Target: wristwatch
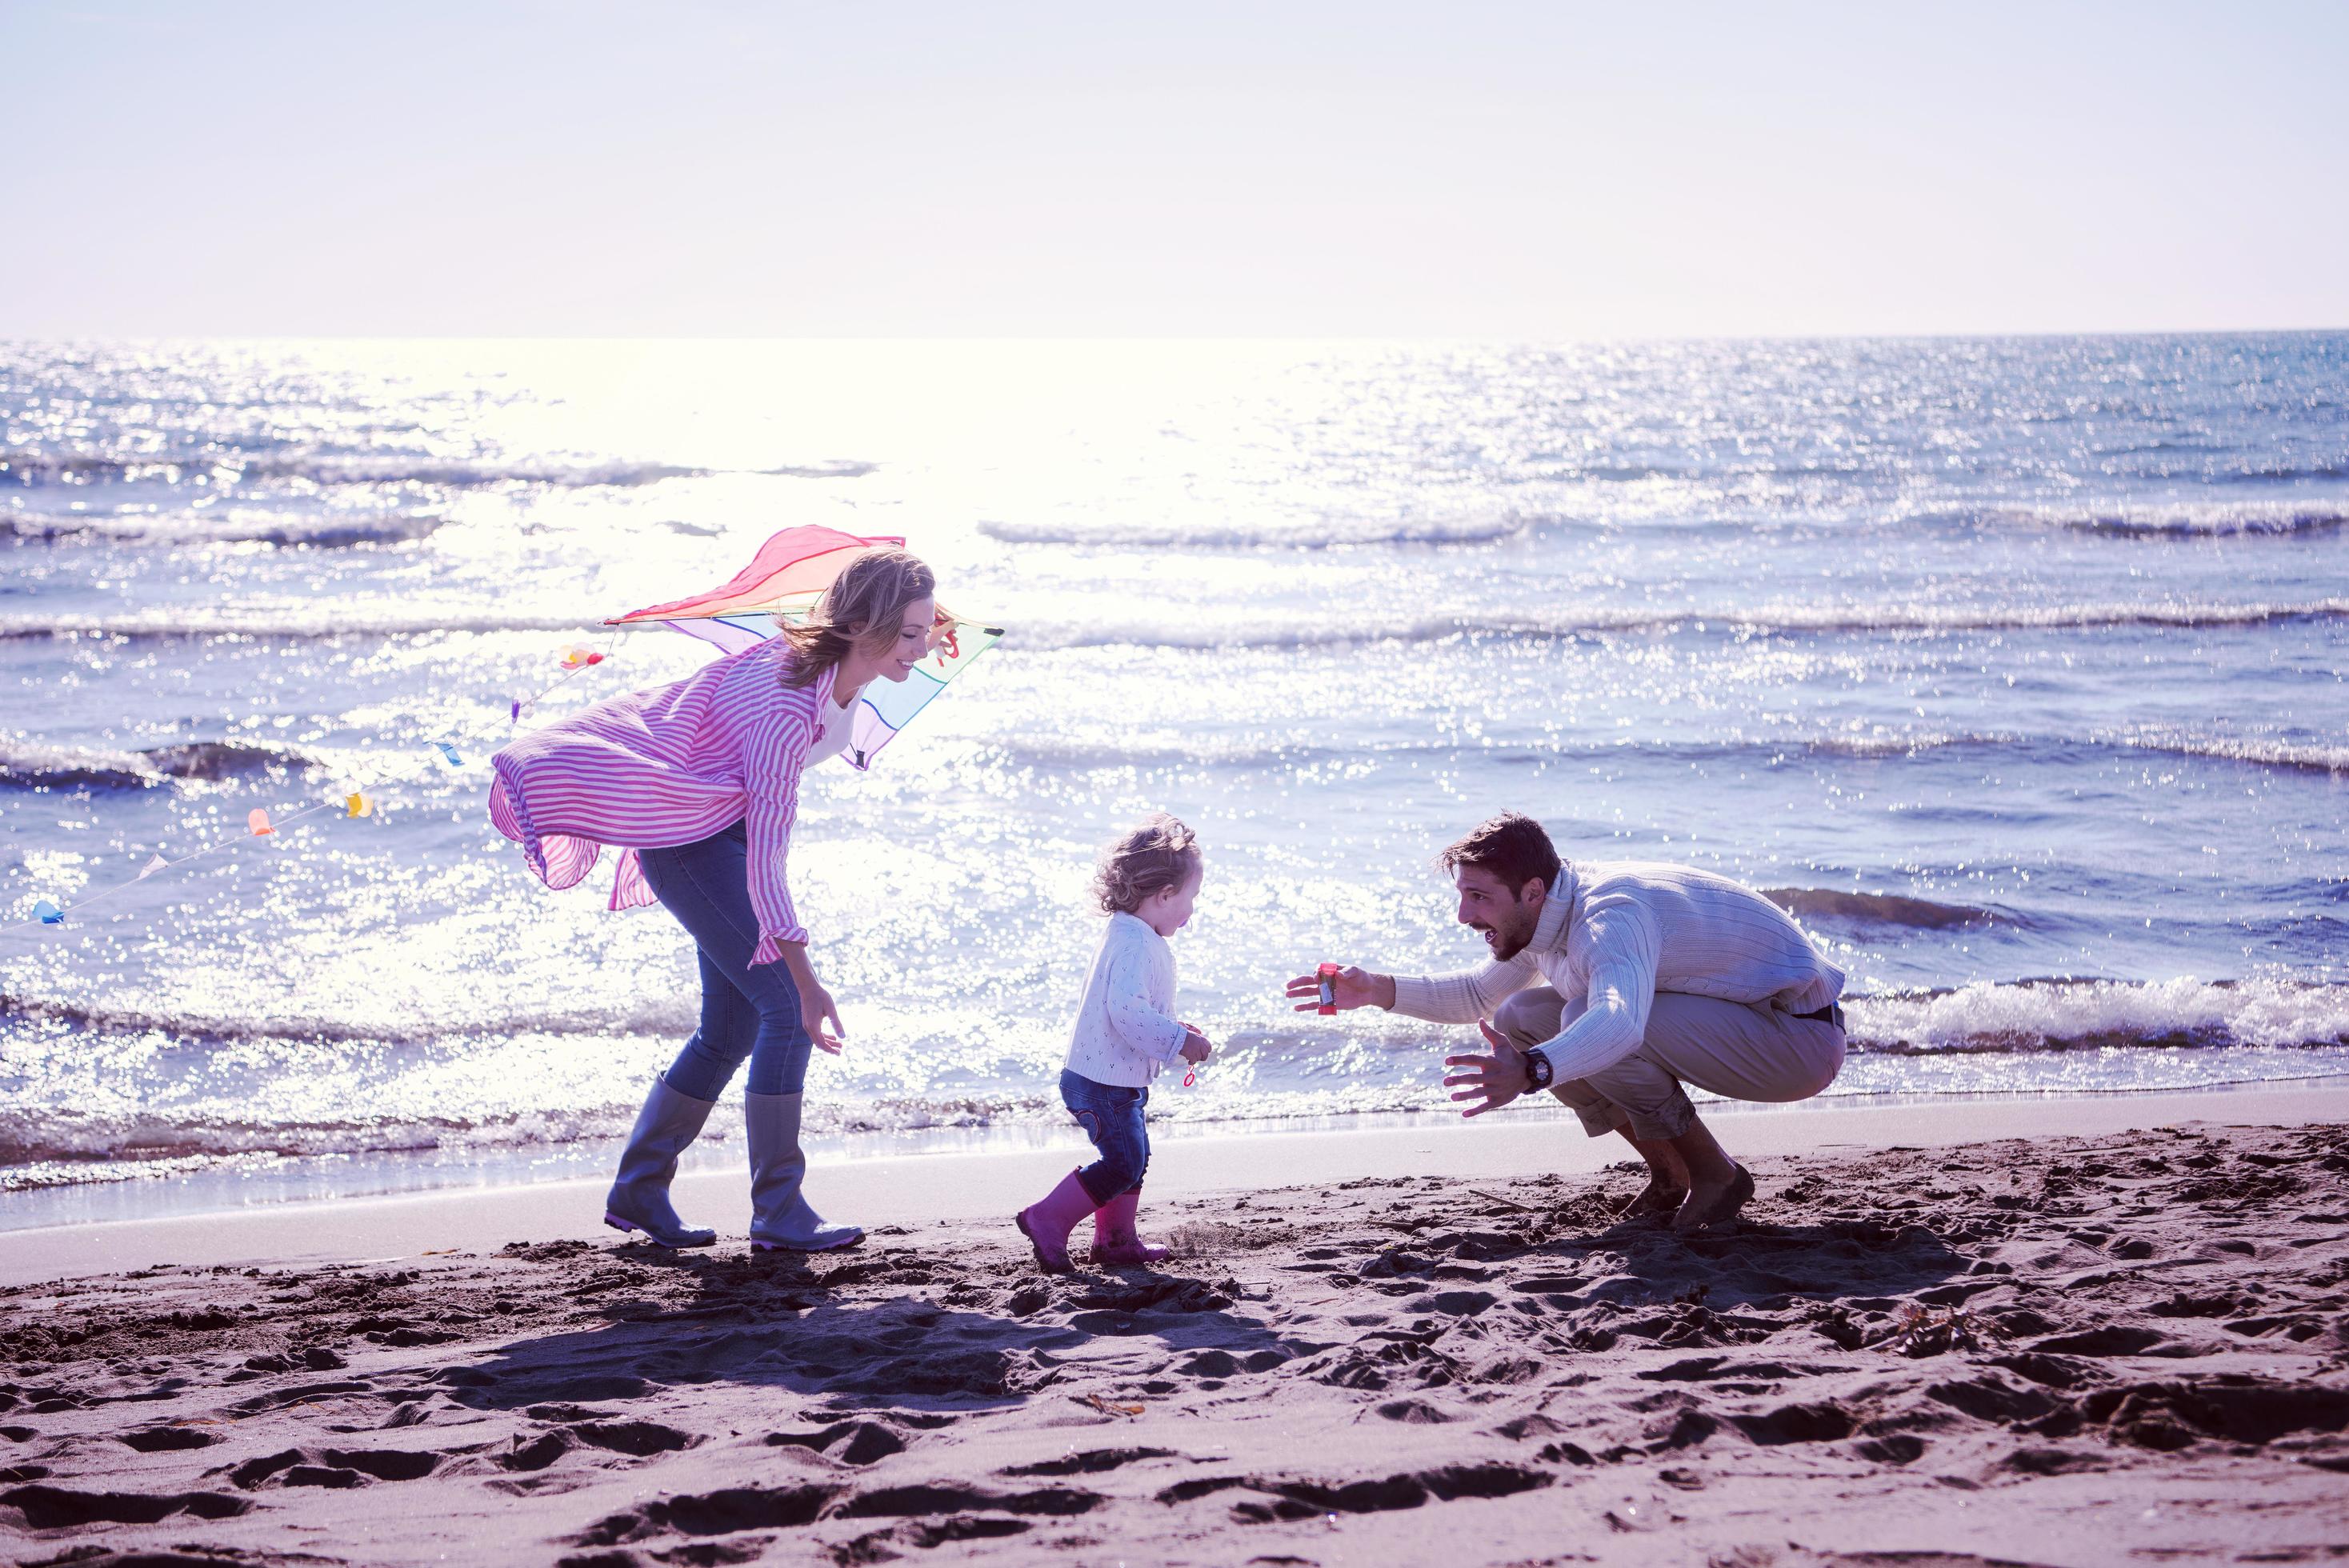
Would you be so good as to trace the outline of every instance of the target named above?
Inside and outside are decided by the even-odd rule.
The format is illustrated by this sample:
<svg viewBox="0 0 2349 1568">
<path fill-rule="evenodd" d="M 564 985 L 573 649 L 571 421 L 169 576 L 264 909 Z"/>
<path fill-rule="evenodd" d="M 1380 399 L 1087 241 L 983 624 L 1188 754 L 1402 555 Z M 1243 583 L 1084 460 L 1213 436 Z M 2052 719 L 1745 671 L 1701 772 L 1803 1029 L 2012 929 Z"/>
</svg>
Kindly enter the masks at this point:
<svg viewBox="0 0 2349 1568">
<path fill-rule="evenodd" d="M 1525 1092 L 1529 1093 L 1547 1088 L 1553 1081 L 1554 1066 L 1543 1051 L 1536 1049 L 1524 1052 L 1527 1081 Z"/>
</svg>

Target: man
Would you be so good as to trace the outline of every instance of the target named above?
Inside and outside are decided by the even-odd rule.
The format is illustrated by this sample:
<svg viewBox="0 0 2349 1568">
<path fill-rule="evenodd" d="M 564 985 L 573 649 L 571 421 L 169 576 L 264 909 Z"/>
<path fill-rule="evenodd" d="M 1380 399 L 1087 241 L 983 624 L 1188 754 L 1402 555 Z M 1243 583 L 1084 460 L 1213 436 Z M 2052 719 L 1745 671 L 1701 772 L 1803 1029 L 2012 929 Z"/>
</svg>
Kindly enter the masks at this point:
<svg viewBox="0 0 2349 1568">
<path fill-rule="evenodd" d="M 1458 892 L 1457 920 L 1482 934 L 1494 961 L 1479 970 L 1433 977 L 1399 977 L 1343 966 L 1333 978 L 1339 1009 L 1373 1005 L 1437 1023 L 1477 1023 L 1492 1054 L 1447 1057 L 1447 1085 L 1472 1118 L 1543 1088 L 1576 1110 L 1591 1137 L 1619 1131 L 1646 1160 L 1651 1181 L 1625 1213 L 1669 1214 L 1683 1234 L 1733 1218 L 1754 1192 L 1751 1176 L 1727 1156 L 1697 1116 L 1682 1085 L 1745 1100 L 1786 1102 L 1816 1096 L 1837 1078 L 1845 1054 L 1841 971 L 1824 959 L 1788 916 L 1755 892 L 1703 871 L 1654 863 L 1566 864 L 1539 824 L 1514 811 L 1495 817 L 1444 850 L 1441 858 Z M 1304 1012 L 1318 1006 L 1318 976 L 1292 978 L 1286 990 Z"/>
</svg>

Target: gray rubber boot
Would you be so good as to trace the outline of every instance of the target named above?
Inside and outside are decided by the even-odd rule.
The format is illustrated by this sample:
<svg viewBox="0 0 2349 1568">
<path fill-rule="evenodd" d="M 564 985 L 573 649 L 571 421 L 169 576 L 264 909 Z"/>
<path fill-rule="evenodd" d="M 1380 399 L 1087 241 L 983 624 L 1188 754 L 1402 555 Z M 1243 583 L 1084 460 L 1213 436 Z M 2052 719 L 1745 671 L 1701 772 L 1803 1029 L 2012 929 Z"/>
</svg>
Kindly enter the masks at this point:
<svg viewBox="0 0 2349 1568">
<path fill-rule="evenodd" d="M 865 1237 L 862 1227 L 826 1223 L 807 1202 L 802 1190 L 807 1162 L 800 1146 L 802 1095 L 745 1095 L 746 1120 L 751 1174 L 752 1219 L 750 1233 L 753 1247 L 762 1250 L 824 1251 L 853 1245 Z"/>
<path fill-rule="evenodd" d="M 672 1248 L 712 1246 L 716 1238 L 713 1230 L 687 1228 L 673 1208 L 668 1193 L 678 1154 L 698 1136 L 715 1102 L 688 1097 L 657 1078 L 623 1150 L 615 1181 L 607 1196 L 605 1223 L 625 1232 L 641 1231 L 657 1243 Z"/>
</svg>

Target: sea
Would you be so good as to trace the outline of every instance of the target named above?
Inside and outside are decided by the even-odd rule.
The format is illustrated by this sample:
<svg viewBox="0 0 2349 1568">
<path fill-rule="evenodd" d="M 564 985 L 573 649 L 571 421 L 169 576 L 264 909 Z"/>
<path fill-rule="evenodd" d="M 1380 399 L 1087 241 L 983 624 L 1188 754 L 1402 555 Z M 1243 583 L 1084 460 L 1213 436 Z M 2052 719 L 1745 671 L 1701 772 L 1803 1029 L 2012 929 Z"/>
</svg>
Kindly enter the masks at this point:
<svg viewBox="0 0 2349 1568">
<path fill-rule="evenodd" d="M 607 619 L 723 582 L 775 531 L 806 523 L 904 540 L 936 567 L 947 607 L 1006 634 L 862 773 L 831 763 L 806 778 L 790 876 L 850 1041 L 808 1079 L 819 1159 L 1070 1140 L 1055 1082 L 1100 918 L 1085 903 L 1096 851 L 1148 811 L 1174 811 L 1200 833 L 1208 869 L 1195 922 L 1175 939 L 1181 1010 L 1221 1047 L 1192 1085 L 1162 1078 L 1150 1109 L 1168 1134 L 1451 1116 L 1442 1058 L 1465 1034 L 1379 1013 L 1295 1014 L 1283 984 L 1323 960 L 1425 974 L 1478 962 L 1433 858 L 1447 840 L 1504 808 L 1541 819 L 1570 859 L 1676 861 L 1767 889 L 1847 973 L 1852 1053 L 1829 1102 L 1943 1101 L 2320 1080 L 2349 1063 L 2349 333 L 1524 345 L 1233 342 L 210 342 L 0 345 L 0 1228 L 599 1171 L 697 1014 L 690 945 L 660 909 L 607 913 L 608 875 L 552 894 L 488 820 L 486 758 L 515 731 L 694 669 L 708 647 L 659 627 L 615 634 Z M 740 1114 L 727 1107 L 695 1159 L 740 1163 Z"/>
</svg>

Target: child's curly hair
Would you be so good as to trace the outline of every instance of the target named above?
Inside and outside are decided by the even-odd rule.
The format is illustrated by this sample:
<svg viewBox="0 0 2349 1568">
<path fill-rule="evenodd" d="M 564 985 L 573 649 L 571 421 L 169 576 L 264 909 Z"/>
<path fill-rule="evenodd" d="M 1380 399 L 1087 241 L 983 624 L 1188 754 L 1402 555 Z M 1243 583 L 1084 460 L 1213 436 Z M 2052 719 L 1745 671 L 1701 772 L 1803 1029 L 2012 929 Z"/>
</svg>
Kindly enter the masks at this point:
<svg viewBox="0 0 2349 1568">
<path fill-rule="evenodd" d="M 1103 913 L 1134 913 L 1148 897 L 1164 889 L 1184 887 L 1199 870 L 1203 861 L 1194 831 L 1171 815 L 1158 812 L 1120 838 L 1102 853 L 1092 890 Z"/>
</svg>

